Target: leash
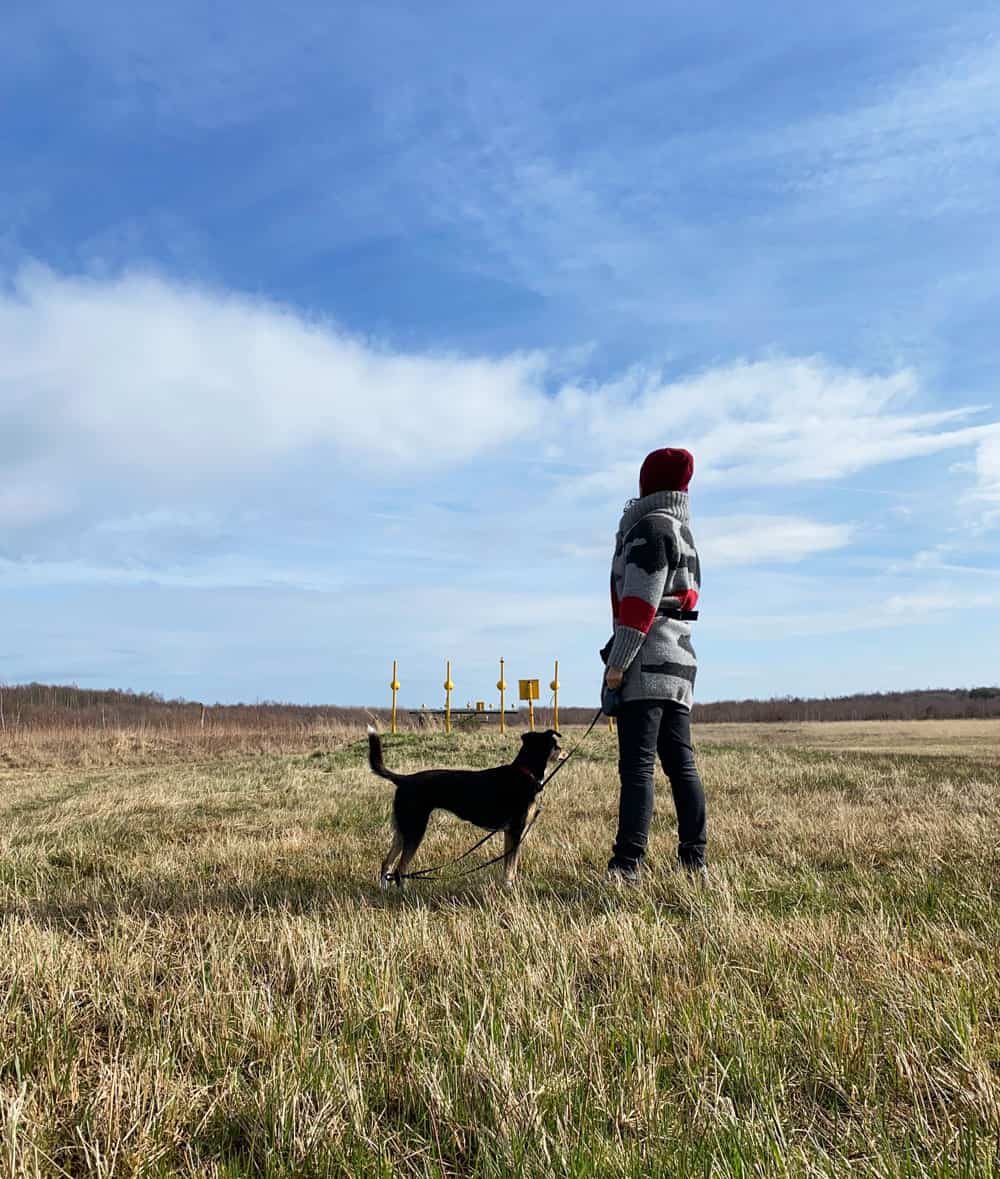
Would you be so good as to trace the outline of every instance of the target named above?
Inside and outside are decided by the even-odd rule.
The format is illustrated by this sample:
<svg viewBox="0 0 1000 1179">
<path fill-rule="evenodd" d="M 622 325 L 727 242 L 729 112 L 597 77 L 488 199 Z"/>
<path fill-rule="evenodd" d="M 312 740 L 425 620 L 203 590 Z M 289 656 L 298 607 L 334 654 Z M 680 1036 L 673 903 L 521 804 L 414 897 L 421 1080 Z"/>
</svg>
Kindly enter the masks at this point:
<svg viewBox="0 0 1000 1179">
<path fill-rule="evenodd" d="M 436 876 L 444 869 L 461 862 L 505 828 L 495 828 L 490 831 L 465 852 L 453 859 L 425 869 L 401 874 L 397 871 L 390 874 L 386 879 L 399 883 L 407 878 L 421 880 Z M 539 784 L 539 794 L 552 779 L 578 751 L 590 736 L 603 714 L 603 709 L 598 709 L 586 732 L 573 748 Z M 482 863 L 451 875 L 456 879 L 477 873 L 507 857 L 506 851 Z M 517 846 L 522 843 L 537 820 L 543 808 L 543 804 L 539 803 L 531 820 L 522 833 Z"/>
</svg>

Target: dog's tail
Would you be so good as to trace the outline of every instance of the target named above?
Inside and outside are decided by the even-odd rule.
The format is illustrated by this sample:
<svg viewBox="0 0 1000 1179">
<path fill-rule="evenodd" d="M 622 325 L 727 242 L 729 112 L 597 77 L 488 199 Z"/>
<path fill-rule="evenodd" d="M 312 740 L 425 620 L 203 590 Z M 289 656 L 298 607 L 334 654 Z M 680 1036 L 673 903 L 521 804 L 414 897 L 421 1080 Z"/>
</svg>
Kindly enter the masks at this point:
<svg viewBox="0 0 1000 1179">
<path fill-rule="evenodd" d="M 382 748 L 380 738 L 374 726 L 369 724 L 367 728 L 369 749 L 369 764 L 372 771 L 377 775 L 391 781 L 396 782 L 397 776 L 387 769 L 384 764 Z"/>
</svg>

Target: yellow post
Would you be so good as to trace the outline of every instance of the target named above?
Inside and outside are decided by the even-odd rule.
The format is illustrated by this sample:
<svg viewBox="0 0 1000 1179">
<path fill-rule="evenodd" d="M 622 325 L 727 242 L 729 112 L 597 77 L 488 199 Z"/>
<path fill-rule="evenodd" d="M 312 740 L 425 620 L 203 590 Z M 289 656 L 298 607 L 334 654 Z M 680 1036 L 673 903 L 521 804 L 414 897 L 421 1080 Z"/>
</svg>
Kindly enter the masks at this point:
<svg viewBox="0 0 1000 1179">
<path fill-rule="evenodd" d="M 394 659 L 392 680 L 390 685 L 392 692 L 391 733 L 396 735 L 397 729 L 397 694 L 400 687 L 397 676 L 397 661 Z"/>
<path fill-rule="evenodd" d="M 534 701 L 539 698 L 539 680 L 519 680 L 519 699 L 528 702 L 529 710 L 529 722 L 531 731 L 534 731 Z"/>
<path fill-rule="evenodd" d="M 505 698 L 506 682 L 504 676 L 505 661 L 501 656 L 500 663 L 500 676 L 496 686 L 500 694 L 500 720 L 499 725 L 500 733 L 504 735 L 505 729 Z"/>
<path fill-rule="evenodd" d="M 451 677 L 451 663 L 448 659 L 446 667 L 446 680 L 444 686 L 446 693 L 445 717 L 446 729 L 446 733 L 450 734 L 451 730 L 451 693 L 454 687 Z"/>
<path fill-rule="evenodd" d="M 557 659 L 555 665 L 554 677 L 550 684 L 550 687 L 553 693 L 553 700 L 554 704 L 553 711 L 553 728 L 557 731 L 559 727 L 558 712 L 558 694 L 560 685 L 558 678 L 558 672 L 559 664 Z"/>
</svg>

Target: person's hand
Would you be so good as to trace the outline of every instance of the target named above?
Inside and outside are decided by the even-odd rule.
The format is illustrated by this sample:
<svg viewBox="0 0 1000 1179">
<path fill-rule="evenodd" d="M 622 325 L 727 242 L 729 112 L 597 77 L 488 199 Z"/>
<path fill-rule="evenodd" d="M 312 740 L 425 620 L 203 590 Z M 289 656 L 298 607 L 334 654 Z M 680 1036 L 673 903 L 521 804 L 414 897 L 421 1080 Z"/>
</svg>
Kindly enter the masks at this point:
<svg viewBox="0 0 1000 1179">
<path fill-rule="evenodd" d="M 621 687 L 624 677 L 624 669 L 617 667 L 609 667 L 607 670 L 605 680 L 609 689 L 616 690 Z"/>
</svg>

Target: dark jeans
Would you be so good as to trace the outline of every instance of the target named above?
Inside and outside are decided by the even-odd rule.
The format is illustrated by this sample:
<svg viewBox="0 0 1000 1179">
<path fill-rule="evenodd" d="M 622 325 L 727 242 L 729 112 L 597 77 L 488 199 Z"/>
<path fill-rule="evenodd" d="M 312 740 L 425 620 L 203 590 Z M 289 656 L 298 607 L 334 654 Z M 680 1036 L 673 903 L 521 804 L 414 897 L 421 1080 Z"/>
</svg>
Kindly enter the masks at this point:
<svg viewBox="0 0 1000 1179">
<path fill-rule="evenodd" d="M 654 771 L 657 754 L 670 783 L 678 820 L 678 858 L 684 867 L 694 868 L 704 864 L 706 840 L 706 807 L 703 787 L 696 767 L 690 733 L 690 712 L 671 701 L 640 700 L 623 703 L 617 718 L 621 787 L 618 835 L 614 846 L 612 863 L 627 866 L 637 865 L 645 855 L 654 802 Z"/>
</svg>

